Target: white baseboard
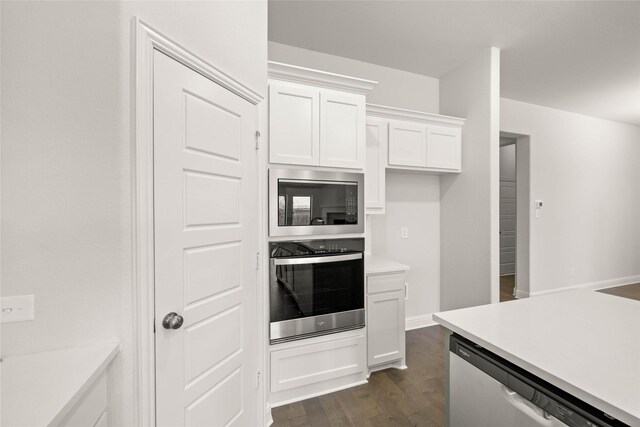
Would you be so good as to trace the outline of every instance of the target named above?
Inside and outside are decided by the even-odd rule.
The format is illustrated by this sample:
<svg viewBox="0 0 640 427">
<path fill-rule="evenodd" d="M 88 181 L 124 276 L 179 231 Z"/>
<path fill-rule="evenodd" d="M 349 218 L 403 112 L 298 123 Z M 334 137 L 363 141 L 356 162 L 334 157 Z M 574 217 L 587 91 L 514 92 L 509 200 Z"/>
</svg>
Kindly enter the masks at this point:
<svg viewBox="0 0 640 427">
<path fill-rule="evenodd" d="M 516 293 L 515 297 L 518 299 L 524 298 L 528 298 L 530 296 L 529 293 L 521 290 L 516 289 Z"/>
<path fill-rule="evenodd" d="M 405 330 L 411 330 L 431 326 L 438 324 L 432 320 L 432 314 L 424 314 L 426 315 L 421 315 L 409 317 L 406 318 L 405 323 Z"/>
<path fill-rule="evenodd" d="M 631 276 L 600 281 L 568 286 L 555 289 L 536 292 L 531 293 L 531 296 L 537 296 L 560 292 L 576 290 L 596 290 L 636 283 L 640 282 L 640 275 L 634 275 L 636 276 Z"/>
</svg>

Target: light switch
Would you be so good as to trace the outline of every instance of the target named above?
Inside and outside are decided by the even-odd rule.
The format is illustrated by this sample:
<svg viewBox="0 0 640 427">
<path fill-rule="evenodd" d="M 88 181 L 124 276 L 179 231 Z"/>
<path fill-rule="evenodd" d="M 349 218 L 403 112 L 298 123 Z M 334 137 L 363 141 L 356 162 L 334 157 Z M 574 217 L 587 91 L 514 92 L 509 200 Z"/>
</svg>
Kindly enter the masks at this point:
<svg viewBox="0 0 640 427">
<path fill-rule="evenodd" d="M 408 238 L 408 227 L 401 227 L 401 238 L 406 239 Z"/>
<path fill-rule="evenodd" d="M 4 297 L 0 298 L 1 314 L 0 318 L 2 323 L 7 323 L 34 320 L 34 295 L 22 295 L 18 296 Z"/>
<path fill-rule="evenodd" d="M 542 200 L 535 200 L 534 207 L 535 205 L 535 218 L 539 218 L 542 216 L 543 202 Z"/>
</svg>

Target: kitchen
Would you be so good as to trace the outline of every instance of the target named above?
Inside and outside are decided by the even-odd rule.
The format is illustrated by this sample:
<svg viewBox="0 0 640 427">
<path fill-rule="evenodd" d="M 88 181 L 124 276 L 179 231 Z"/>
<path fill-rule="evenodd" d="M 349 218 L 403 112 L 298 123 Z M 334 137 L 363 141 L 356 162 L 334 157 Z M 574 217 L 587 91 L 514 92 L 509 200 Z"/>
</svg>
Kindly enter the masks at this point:
<svg viewBox="0 0 640 427">
<path fill-rule="evenodd" d="M 243 83 L 245 99 L 267 98 L 268 60 L 378 82 L 366 97 L 366 103 L 465 119 L 462 138 L 462 173 L 436 176 L 423 172 L 386 171 L 386 214 L 369 216 L 364 250 L 407 266 L 406 325 L 429 326 L 432 312 L 493 302 L 497 289 L 496 254 L 497 225 L 494 167 L 498 151 L 490 149 L 500 131 L 527 134 L 532 138 L 532 194 L 546 202 L 542 215 L 532 228 L 530 294 L 545 293 L 569 285 L 592 284 L 594 288 L 617 285 L 638 276 L 638 196 L 636 163 L 638 126 L 617 124 L 623 118 L 604 120 L 547 108 L 506 97 L 508 86 L 490 86 L 500 76 L 508 82 L 509 48 L 500 52 L 479 48 L 480 61 L 458 60 L 458 73 L 437 73 L 438 79 L 342 57 L 290 46 L 266 35 L 276 26 L 271 16 L 267 31 L 267 3 L 164 5 L 130 2 L 25 4 L 2 4 L 3 80 L 3 295 L 36 294 L 36 320 L 3 325 L 3 356 L 118 341 L 120 349 L 109 368 L 110 423 L 114 425 L 146 425 L 153 414 L 145 387 L 152 372 L 142 356 L 152 351 L 136 318 L 146 318 L 140 301 L 139 240 L 134 239 L 133 206 L 141 206 L 134 193 L 140 181 L 134 166 L 141 152 L 132 152 L 140 134 L 132 101 L 145 94 L 132 85 L 132 19 L 138 16 L 152 44 L 177 51 L 160 36 L 165 35 L 201 57 Z M 266 305 L 259 313 L 264 329 L 252 328 L 265 364 L 262 375 L 268 379 Z M 266 203 L 256 203 L 257 209 L 265 256 L 268 231 Z M 261 115 L 260 156 L 268 156 L 269 132 L 264 111 Z M 266 202 L 268 174 L 266 157 L 256 166 L 263 183 L 258 200 Z M 636 16 L 632 4 L 611 12 L 619 26 Z M 544 12 L 529 9 L 514 26 L 544 21 Z M 468 109 L 463 95 L 455 89 L 472 86 L 476 111 Z M 264 412 L 269 393 L 262 380 L 255 410 Z M 461 30 L 467 22 L 463 11 L 434 9 L 432 19 L 445 12 L 458 14 Z M 550 4 L 554 15 L 578 13 L 567 5 Z M 604 256 L 593 247 L 616 248 L 616 259 Z M 615 151 L 596 141 L 605 136 L 615 139 Z M 261 277 L 267 280 L 268 260 L 261 258 Z M 621 49 L 634 43 L 620 31 Z M 340 16 L 349 16 L 356 4 L 347 4 Z M 610 16 L 594 5 L 588 14 Z M 27 260 L 37 259 L 42 268 L 30 269 Z M 268 6 L 271 14 L 281 6 L 272 1 Z M 499 109 L 499 120 L 486 120 Z M 27 118 L 40 126 L 21 125 Z M 576 268 L 573 278 L 566 273 L 569 267 Z M 593 191 L 576 192 L 584 184 Z M 45 63 L 49 74 L 38 74 Z M 224 33 L 224 43 L 213 41 Z M 305 23 L 302 15 L 293 22 Z"/>
</svg>

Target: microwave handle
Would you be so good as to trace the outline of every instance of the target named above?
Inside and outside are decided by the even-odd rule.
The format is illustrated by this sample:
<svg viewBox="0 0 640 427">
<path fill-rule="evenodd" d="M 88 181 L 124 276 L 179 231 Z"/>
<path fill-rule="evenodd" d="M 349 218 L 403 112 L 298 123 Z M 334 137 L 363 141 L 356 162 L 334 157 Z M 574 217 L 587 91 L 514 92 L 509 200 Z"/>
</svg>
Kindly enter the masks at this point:
<svg viewBox="0 0 640 427">
<path fill-rule="evenodd" d="M 346 261 L 353 260 L 362 259 L 363 255 L 361 252 L 356 254 L 351 254 L 331 256 L 312 257 L 308 258 L 301 257 L 279 258 L 274 259 L 273 262 L 274 265 L 288 265 L 311 264 L 329 263 Z"/>
</svg>

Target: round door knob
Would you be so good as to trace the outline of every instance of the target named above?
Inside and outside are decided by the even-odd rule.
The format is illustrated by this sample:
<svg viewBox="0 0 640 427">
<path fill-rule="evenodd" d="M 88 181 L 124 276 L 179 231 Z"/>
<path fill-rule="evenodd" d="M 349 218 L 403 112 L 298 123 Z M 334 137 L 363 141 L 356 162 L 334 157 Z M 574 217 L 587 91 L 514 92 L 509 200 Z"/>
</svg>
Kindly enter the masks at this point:
<svg viewBox="0 0 640 427">
<path fill-rule="evenodd" d="M 177 329 L 181 327 L 184 321 L 183 317 L 174 312 L 172 312 L 168 314 L 163 318 L 162 324 L 165 329 Z"/>
</svg>

